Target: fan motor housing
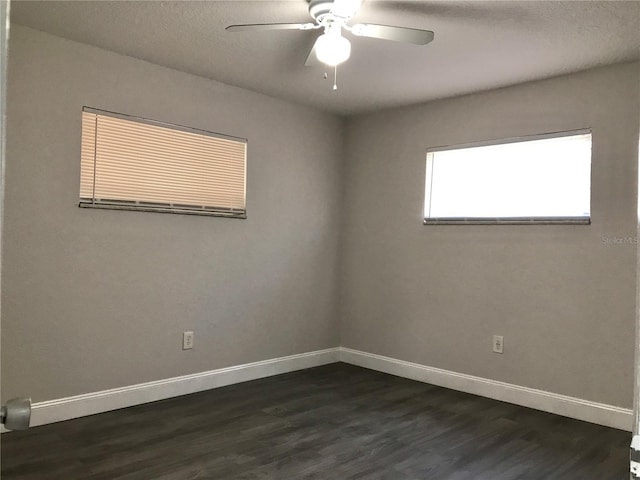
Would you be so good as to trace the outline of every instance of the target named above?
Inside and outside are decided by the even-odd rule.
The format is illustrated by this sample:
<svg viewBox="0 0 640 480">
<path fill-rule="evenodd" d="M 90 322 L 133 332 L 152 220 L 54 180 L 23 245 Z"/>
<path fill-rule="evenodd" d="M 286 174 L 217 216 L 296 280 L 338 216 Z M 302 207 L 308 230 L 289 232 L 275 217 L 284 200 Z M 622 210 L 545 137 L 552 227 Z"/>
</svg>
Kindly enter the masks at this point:
<svg viewBox="0 0 640 480">
<path fill-rule="evenodd" d="M 321 23 L 323 18 L 330 13 L 333 6 L 333 0 L 309 0 L 309 12 L 312 17 L 319 23 Z"/>
</svg>

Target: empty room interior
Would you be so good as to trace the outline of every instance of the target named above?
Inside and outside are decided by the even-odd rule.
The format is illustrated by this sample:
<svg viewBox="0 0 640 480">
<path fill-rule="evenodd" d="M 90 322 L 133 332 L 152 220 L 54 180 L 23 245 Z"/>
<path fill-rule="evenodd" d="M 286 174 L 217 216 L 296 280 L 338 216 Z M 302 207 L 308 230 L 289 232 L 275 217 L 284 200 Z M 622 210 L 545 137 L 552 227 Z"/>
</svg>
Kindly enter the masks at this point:
<svg viewBox="0 0 640 480">
<path fill-rule="evenodd" d="M 3 59 L 5 123 L 1 309 L 2 479 L 111 480 L 348 480 L 626 480 L 640 457 L 630 446 L 635 432 L 638 186 L 640 114 L 640 1 L 287 0 L 279 1 L 13 1 L 1 7 L 10 21 Z"/>
</svg>

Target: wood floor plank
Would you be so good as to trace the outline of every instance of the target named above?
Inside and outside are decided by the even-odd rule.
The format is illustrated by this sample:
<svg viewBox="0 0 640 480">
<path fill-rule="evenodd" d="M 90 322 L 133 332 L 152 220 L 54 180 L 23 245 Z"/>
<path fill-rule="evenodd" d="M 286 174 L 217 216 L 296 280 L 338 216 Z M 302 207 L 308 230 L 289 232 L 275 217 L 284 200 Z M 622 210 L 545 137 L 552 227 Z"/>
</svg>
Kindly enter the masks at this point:
<svg viewBox="0 0 640 480">
<path fill-rule="evenodd" d="M 2 480 L 330 480 L 620 480 L 628 477 L 629 433 L 392 376 L 354 366 L 338 363 L 79 419 L 2 435 Z"/>
</svg>

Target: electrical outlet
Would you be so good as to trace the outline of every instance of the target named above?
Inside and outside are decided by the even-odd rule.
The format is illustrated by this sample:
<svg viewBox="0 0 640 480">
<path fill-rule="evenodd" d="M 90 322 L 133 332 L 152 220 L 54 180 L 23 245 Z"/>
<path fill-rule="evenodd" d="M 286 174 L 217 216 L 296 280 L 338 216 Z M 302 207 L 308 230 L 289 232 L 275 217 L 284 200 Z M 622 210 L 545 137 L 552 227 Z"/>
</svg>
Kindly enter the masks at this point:
<svg viewBox="0 0 640 480">
<path fill-rule="evenodd" d="M 193 348 L 194 338 L 194 332 L 192 331 L 187 331 L 183 332 L 183 350 L 191 349 Z"/>
<path fill-rule="evenodd" d="M 494 335 L 493 338 L 493 352 L 502 354 L 504 349 L 504 341 L 503 336 L 498 335 Z"/>
</svg>

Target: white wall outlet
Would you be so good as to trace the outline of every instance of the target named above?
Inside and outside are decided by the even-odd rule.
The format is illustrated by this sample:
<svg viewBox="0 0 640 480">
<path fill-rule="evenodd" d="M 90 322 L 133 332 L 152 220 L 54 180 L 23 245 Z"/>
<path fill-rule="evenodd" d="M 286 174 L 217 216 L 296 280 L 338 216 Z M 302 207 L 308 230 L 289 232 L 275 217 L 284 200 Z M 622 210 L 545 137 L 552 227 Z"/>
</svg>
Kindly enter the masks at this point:
<svg viewBox="0 0 640 480">
<path fill-rule="evenodd" d="M 183 350 L 191 349 L 193 348 L 194 338 L 194 332 L 192 331 L 187 331 L 183 332 Z"/>
<path fill-rule="evenodd" d="M 504 341 L 503 336 L 498 335 L 494 335 L 493 338 L 493 352 L 502 354 L 504 349 Z"/>
</svg>

